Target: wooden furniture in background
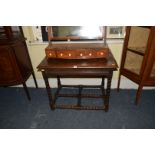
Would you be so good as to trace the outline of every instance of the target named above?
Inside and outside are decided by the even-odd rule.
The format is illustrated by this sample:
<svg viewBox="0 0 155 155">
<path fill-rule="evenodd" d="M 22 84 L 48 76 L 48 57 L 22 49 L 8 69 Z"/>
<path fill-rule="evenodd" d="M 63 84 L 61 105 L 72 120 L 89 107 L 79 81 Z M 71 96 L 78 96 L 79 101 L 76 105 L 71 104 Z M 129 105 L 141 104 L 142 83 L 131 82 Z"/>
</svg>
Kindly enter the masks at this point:
<svg viewBox="0 0 155 155">
<path fill-rule="evenodd" d="M 139 85 L 138 88 L 136 96 L 136 104 L 140 103 L 139 102 L 141 92 L 143 88 L 143 86 L 155 86 L 155 26 L 132 26 L 126 28 L 126 35 L 122 54 L 121 65 L 119 75 L 118 85 L 118 89 L 119 91 L 120 83 L 121 75 L 122 75 L 128 78 Z"/>
<path fill-rule="evenodd" d="M 32 74 L 36 87 L 38 87 L 37 84 L 35 76 L 31 62 L 27 47 L 23 33 L 22 28 L 18 26 L 0 26 L 0 86 L 11 86 L 21 84 L 23 84 L 23 86 L 27 95 L 27 96 L 30 101 L 30 97 L 26 84 L 27 79 L 30 77 L 31 73 Z"/>
<path fill-rule="evenodd" d="M 80 109 L 86 109 L 103 110 L 108 111 L 109 107 L 109 100 L 111 87 L 111 83 L 113 72 L 117 70 L 117 64 L 113 56 L 109 50 L 109 53 L 107 59 L 99 58 L 101 59 L 53 59 L 55 58 L 48 59 L 46 56 L 43 60 L 39 65 L 38 67 L 38 71 L 41 71 L 45 82 L 46 87 L 49 100 L 49 102 L 51 109 L 59 108 Z M 79 77 L 84 78 L 94 77 L 98 77 L 102 78 L 102 80 L 101 85 L 97 86 L 91 85 L 92 86 L 84 85 L 65 85 L 61 84 L 61 78 L 69 78 Z M 91 98 L 101 98 L 104 100 L 104 104 L 100 106 L 95 106 L 91 105 L 85 106 L 81 104 L 81 99 L 82 97 Z M 76 105 L 74 104 L 71 105 L 67 104 L 56 104 L 56 99 L 59 97 L 77 97 L 78 101 Z M 82 89 L 86 87 L 87 88 L 100 88 L 102 91 L 102 95 L 83 95 L 82 93 Z M 77 94 L 61 94 L 60 91 L 62 87 L 69 87 L 67 88 L 74 87 L 79 88 L 79 93 Z M 48 79 L 56 76 L 57 80 L 58 88 L 54 96 L 54 98 L 51 89 Z M 105 79 L 107 79 L 107 86 L 105 90 L 105 87 Z M 79 47 L 80 49 L 80 44 Z"/>
</svg>

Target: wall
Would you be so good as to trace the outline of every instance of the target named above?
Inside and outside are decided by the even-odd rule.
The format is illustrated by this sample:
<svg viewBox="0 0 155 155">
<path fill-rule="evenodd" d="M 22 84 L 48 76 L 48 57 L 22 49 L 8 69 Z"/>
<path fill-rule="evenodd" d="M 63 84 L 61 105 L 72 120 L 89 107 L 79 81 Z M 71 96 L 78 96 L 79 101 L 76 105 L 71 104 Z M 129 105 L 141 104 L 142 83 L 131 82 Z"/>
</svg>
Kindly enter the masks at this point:
<svg viewBox="0 0 155 155">
<path fill-rule="evenodd" d="M 39 86 L 39 87 L 43 87 L 45 86 L 44 83 L 41 73 L 37 71 L 36 67 L 38 66 L 41 61 L 45 56 L 44 48 L 48 45 L 44 43 L 41 44 L 29 43 L 29 41 L 33 40 L 33 35 L 31 27 L 27 26 L 26 26 L 24 27 L 23 28 L 24 34 L 27 39 L 27 43 L 32 63 L 35 73 Z M 111 50 L 118 64 L 118 66 L 120 66 L 120 62 L 122 50 L 123 43 L 122 41 L 116 42 L 113 41 L 108 43 L 109 47 Z M 62 79 L 63 84 L 64 83 L 69 83 L 69 84 L 73 83 L 76 84 L 80 83 L 91 84 L 98 84 L 100 83 L 100 79 L 79 79 L 75 78 L 77 79 Z M 118 71 L 116 71 L 113 76 L 112 87 L 115 88 L 116 88 L 118 76 Z M 125 81 L 121 81 L 122 85 L 126 88 L 135 87 L 135 84 L 134 84 L 128 80 L 129 84 L 128 86 Z M 32 78 L 31 76 L 31 78 L 27 83 L 28 85 L 33 87 L 34 85 Z M 50 82 L 52 82 L 52 86 L 55 87 L 56 87 L 56 81 L 55 79 L 51 79 Z"/>
</svg>

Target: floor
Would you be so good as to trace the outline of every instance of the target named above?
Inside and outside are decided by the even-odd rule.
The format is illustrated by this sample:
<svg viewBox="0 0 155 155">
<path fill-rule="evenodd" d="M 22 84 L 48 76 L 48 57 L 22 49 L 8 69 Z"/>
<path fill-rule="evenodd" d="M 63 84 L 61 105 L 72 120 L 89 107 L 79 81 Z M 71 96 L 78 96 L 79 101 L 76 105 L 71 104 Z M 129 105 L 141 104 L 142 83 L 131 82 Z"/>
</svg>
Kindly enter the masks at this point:
<svg viewBox="0 0 155 155">
<path fill-rule="evenodd" d="M 48 99 L 45 88 L 34 89 L 36 88 L 29 88 L 30 93 L 31 97 L 31 101 L 28 100 L 23 89 L 18 87 L 9 87 L 7 88 L 0 88 L 0 128 L 5 129 L 155 129 L 155 90 L 144 90 L 142 94 L 139 106 L 135 106 L 134 102 L 135 98 L 136 90 L 120 90 L 119 94 L 114 88 L 111 92 L 110 103 L 110 108 L 107 113 L 103 111 L 85 110 L 72 110 L 64 109 L 66 110 L 58 109 L 54 110 L 56 111 L 51 111 L 49 107 Z M 102 105 L 102 99 L 83 99 L 82 102 L 84 104 L 97 104 Z M 77 99 L 75 98 L 60 98 L 58 102 L 68 103 L 76 103 Z M 100 93 L 97 89 L 91 90 L 87 89 L 82 93 Z M 70 89 L 63 89 L 67 93 L 76 93 L 77 90 Z"/>
</svg>

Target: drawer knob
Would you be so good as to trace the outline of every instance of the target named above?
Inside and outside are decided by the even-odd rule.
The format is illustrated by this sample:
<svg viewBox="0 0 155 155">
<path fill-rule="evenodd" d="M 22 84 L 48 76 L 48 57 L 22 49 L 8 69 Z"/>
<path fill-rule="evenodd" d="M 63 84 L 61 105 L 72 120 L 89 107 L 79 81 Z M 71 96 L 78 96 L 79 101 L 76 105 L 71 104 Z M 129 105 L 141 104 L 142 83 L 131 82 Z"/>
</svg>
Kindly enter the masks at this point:
<svg viewBox="0 0 155 155">
<path fill-rule="evenodd" d="M 103 51 L 102 53 L 101 51 L 100 55 L 104 55 Z"/>
</svg>

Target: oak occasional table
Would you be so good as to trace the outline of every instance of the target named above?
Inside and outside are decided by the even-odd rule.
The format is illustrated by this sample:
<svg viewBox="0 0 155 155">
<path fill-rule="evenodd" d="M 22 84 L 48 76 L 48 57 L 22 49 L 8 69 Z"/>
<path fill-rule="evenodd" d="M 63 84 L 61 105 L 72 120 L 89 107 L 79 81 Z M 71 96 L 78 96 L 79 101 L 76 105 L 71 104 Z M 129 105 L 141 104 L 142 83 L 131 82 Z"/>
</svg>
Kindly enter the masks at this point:
<svg viewBox="0 0 155 155">
<path fill-rule="evenodd" d="M 111 87 L 111 83 L 113 72 L 117 70 L 117 64 L 111 52 L 110 51 L 107 60 L 103 59 L 99 59 L 79 60 L 75 60 L 55 59 L 48 59 L 45 57 L 42 61 L 37 67 L 38 71 L 41 71 L 44 79 L 48 96 L 49 100 L 50 107 L 53 111 L 55 108 L 68 109 L 76 109 L 97 110 L 104 110 L 107 112 L 109 108 L 109 100 Z M 98 77 L 103 79 L 102 80 L 101 85 L 63 85 L 61 82 L 61 77 L 66 78 L 77 77 L 84 78 L 89 77 L 94 78 Z M 90 106 L 85 106 L 81 104 L 81 98 L 103 98 L 103 105 L 99 106 L 89 105 Z M 78 98 L 77 103 L 76 105 L 58 104 L 56 103 L 56 99 L 59 97 L 76 97 Z M 100 88 L 102 91 L 102 95 L 94 95 L 82 94 L 82 89 L 86 87 L 87 88 Z M 73 87 L 79 88 L 78 94 L 61 94 L 60 91 L 63 87 Z M 55 77 L 56 77 L 58 86 L 57 90 L 55 94 L 52 94 L 52 89 L 50 86 L 48 79 Z M 106 87 L 105 89 L 105 79 L 107 79 Z"/>
</svg>

